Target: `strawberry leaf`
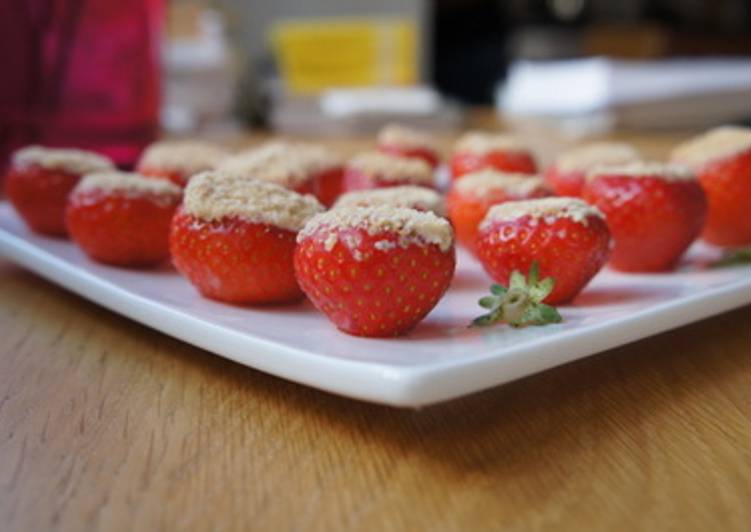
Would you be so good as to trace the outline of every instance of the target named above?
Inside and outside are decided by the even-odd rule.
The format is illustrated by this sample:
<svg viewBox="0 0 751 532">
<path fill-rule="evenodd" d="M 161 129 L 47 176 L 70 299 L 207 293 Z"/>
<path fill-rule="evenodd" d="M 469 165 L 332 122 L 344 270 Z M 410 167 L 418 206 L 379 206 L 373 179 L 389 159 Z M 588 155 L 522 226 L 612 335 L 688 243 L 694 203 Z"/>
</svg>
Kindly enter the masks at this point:
<svg viewBox="0 0 751 532">
<path fill-rule="evenodd" d="M 751 248 L 744 248 L 742 249 L 732 250 L 725 253 L 722 258 L 712 264 L 713 267 L 719 267 L 736 265 L 741 264 L 751 263 Z"/>
<path fill-rule="evenodd" d="M 539 265 L 536 260 L 531 266 L 527 278 L 521 272 L 514 270 L 511 275 L 508 289 L 498 284 L 491 285 L 490 289 L 491 295 L 482 297 L 478 302 L 480 306 L 491 311 L 474 319 L 471 325 L 481 327 L 503 322 L 513 327 L 521 327 L 529 325 L 542 325 L 562 322 L 562 317 L 554 307 L 541 303 L 554 290 L 555 282 L 552 278 L 539 279 Z"/>
</svg>

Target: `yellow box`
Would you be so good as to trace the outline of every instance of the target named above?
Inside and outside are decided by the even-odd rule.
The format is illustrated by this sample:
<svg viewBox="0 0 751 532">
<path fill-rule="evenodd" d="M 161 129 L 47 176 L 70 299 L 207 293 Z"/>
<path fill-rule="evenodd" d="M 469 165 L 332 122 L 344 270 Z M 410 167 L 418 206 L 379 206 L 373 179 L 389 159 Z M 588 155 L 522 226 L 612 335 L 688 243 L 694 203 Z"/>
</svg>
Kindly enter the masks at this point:
<svg viewBox="0 0 751 532">
<path fill-rule="evenodd" d="M 334 18 L 329 19 L 290 20 L 277 23 L 271 31 L 271 42 L 283 78 L 290 91 L 301 93 L 319 91 L 330 87 L 388 85 L 407 85 L 416 83 L 419 76 L 418 28 L 414 21 L 403 18 L 360 19 L 356 18 Z"/>
</svg>

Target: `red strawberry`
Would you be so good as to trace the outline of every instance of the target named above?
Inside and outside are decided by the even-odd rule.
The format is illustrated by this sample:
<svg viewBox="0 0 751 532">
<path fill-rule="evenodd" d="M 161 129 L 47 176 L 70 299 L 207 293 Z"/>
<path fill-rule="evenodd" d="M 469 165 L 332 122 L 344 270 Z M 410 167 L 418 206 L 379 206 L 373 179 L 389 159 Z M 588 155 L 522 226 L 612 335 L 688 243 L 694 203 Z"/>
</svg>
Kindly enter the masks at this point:
<svg viewBox="0 0 751 532">
<path fill-rule="evenodd" d="M 238 178 L 223 172 L 206 172 L 192 178 L 185 191 L 184 203 L 173 219 L 170 237 L 170 248 L 175 266 L 206 297 L 233 303 L 269 303 L 295 301 L 303 296 L 295 279 L 293 264 L 296 233 L 312 215 L 324 209 L 312 196 L 302 196 L 275 184 L 263 181 Z"/>
<path fill-rule="evenodd" d="M 300 286 L 317 308 L 326 314 L 340 330 L 354 335 L 380 337 L 399 335 L 411 329 L 428 314 L 446 291 L 452 279 L 455 267 L 455 256 L 450 223 L 430 213 L 390 207 L 371 208 L 342 208 L 329 211 L 310 220 L 298 237 L 298 247 L 295 253 L 295 269 Z"/>
<path fill-rule="evenodd" d="M 433 170 L 438 166 L 439 158 L 437 151 L 434 146 L 433 140 L 427 135 L 422 132 L 396 125 L 388 125 L 379 132 L 377 139 L 378 150 L 388 154 L 399 156 L 419 158 L 426 162 Z"/>
<path fill-rule="evenodd" d="M 508 135 L 477 132 L 471 132 L 466 134 L 458 141 L 450 161 L 452 178 L 456 179 L 463 175 L 488 168 L 510 173 L 516 173 L 533 174 L 537 172 L 537 166 L 531 152 L 517 139 Z"/>
<path fill-rule="evenodd" d="M 68 195 L 85 173 L 113 168 L 112 163 L 104 157 L 90 152 L 71 149 L 55 149 L 32 146 L 20 150 L 14 154 L 10 168 L 5 178 L 5 191 L 9 200 L 28 226 L 33 230 L 40 233 L 57 236 L 67 236 L 65 222 L 65 208 Z"/>
<path fill-rule="evenodd" d="M 449 216 L 454 227 L 457 241 L 474 253 L 478 226 L 492 206 L 509 201 L 547 197 L 552 195 L 542 178 L 525 174 L 511 174 L 490 170 L 484 170 L 479 172 L 464 175 L 454 182 L 447 197 L 447 205 Z"/>
<path fill-rule="evenodd" d="M 400 157 L 379 152 L 366 152 L 355 157 L 345 166 L 344 179 L 344 188 L 348 191 L 407 185 L 423 186 L 431 188 L 435 188 L 435 178 L 431 167 L 421 159 Z"/>
<path fill-rule="evenodd" d="M 613 268 L 624 271 L 664 271 L 673 268 L 681 256 L 700 233 L 706 216 L 707 205 L 705 196 L 693 173 L 684 168 L 657 163 L 632 163 L 628 165 L 604 167 L 590 174 L 582 193 L 583 198 L 600 209 L 606 216 L 608 225 L 614 240 L 614 247 L 610 263 Z"/>
<path fill-rule="evenodd" d="M 168 237 L 172 216 L 180 201 L 181 189 L 172 183 L 150 179 L 137 174 L 111 171 L 89 174 L 83 178 L 70 195 L 66 213 L 66 223 L 72 239 L 92 258 L 105 263 L 122 266 L 143 266 L 157 263 L 169 257 L 169 246 Z"/>
<path fill-rule="evenodd" d="M 189 140 L 180 141 L 163 141 L 152 144 L 144 151 L 137 165 L 138 172 L 145 176 L 170 180 L 178 186 L 184 187 L 192 176 L 204 171 L 215 169 L 229 154 L 223 149 L 208 142 Z"/>
<path fill-rule="evenodd" d="M 302 143 L 277 142 L 268 143 L 235 155 L 220 165 L 219 169 L 239 176 L 272 182 L 301 194 L 314 194 L 325 206 L 330 206 L 343 191 L 343 167 L 338 158 L 322 146 Z"/>
<path fill-rule="evenodd" d="M 388 206 L 413 209 L 424 212 L 429 211 L 439 216 L 445 216 L 445 206 L 443 198 L 437 191 L 425 187 L 411 186 L 404 186 L 393 187 L 347 192 L 340 197 L 333 208 L 348 207 L 369 207 Z"/>
<path fill-rule="evenodd" d="M 700 182 L 706 194 L 709 206 L 707 219 L 701 237 L 707 241 L 716 245 L 733 247 L 751 244 L 751 216 L 748 211 L 751 207 L 751 128 L 729 127 L 721 127 L 713 130 L 677 148 L 672 155 L 674 161 L 688 165 L 696 171 Z"/>
<path fill-rule="evenodd" d="M 477 241 L 477 255 L 485 269 L 496 282 L 508 287 L 513 271 L 525 272 L 531 271 L 533 263 L 539 263 L 539 276 L 543 278 L 551 277 L 554 281 L 554 287 L 544 300 L 548 304 L 564 303 L 573 299 L 600 270 L 606 262 L 609 254 L 610 235 L 603 216 L 599 211 L 581 200 L 572 198 L 546 198 L 506 203 L 491 208 L 480 226 Z"/>
<path fill-rule="evenodd" d="M 598 142 L 577 147 L 563 153 L 546 172 L 546 178 L 558 195 L 575 197 L 579 196 L 584 185 L 587 172 L 593 168 L 602 165 L 623 164 L 638 161 L 640 157 L 638 152 L 630 145 L 618 142 Z"/>
</svg>

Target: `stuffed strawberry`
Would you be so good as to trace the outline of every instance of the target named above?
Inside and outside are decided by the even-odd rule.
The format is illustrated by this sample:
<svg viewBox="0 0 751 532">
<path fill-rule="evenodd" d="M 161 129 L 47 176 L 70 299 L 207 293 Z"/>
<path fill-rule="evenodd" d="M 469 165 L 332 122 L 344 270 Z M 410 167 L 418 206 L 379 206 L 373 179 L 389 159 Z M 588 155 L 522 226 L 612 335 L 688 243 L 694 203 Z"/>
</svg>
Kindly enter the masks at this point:
<svg viewBox="0 0 751 532">
<path fill-rule="evenodd" d="M 706 194 L 709 206 L 707 220 L 701 236 L 705 240 L 715 245 L 733 247 L 751 244 L 751 153 L 751 128 L 731 127 L 722 127 L 713 130 L 677 148 L 672 155 L 673 162 L 689 165 L 695 171 Z"/>
<path fill-rule="evenodd" d="M 580 196 L 587 172 L 597 166 L 601 166 L 634 162 L 640 160 L 640 155 L 631 145 L 619 142 L 599 142 L 576 147 L 560 155 L 555 162 L 546 172 L 545 177 L 558 195 L 575 197 Z"/>
<path fill-rule="evenodd" d="M 157 180 L 130 173 L 110 171 L 89 174 L 82 179 L 70 195 L 66 211 L 66 222 L 71 237 L 90 258 L 101 262 L 121 266 L 143 266 L 157 263 L 169 258 L 169 230 L 172 217 L 181 200 L 181 188 L 165 180 Z"/>
<path fill-rule="evenodd" d="M 437 168 L 439 161 L 439 156 L 433 140 L 425 133 L 397 125 L 388 125 L 381 130 L 377 137 L 377 146 L 378 150 L 389 154 L 406 157 L 412 157 L 422 159 L 433 169 Z"/>
<path fill-rule="evenodd" d="M 671 270 L 682 255 L 699 234 L 703 226 L 707 210 L 706 198 L 693 172 L 683 167 L 660 163 L 638 162 L 620 166 L 611 166 L 593 170 L 588 176 L 582 195 L 584 199 L 594 205 L 604 213 L 614 240 L 614 247 L 610 263 L 613 268 L 624 271 L 641 272 L 653 272 Z"/>
<path fill-rule="evenodd" d="M 142 154 L 137 164 L 137 171 L 142 175 L 169 180 L 183 188 L 192 176 L 204 171 L 215 169 L 228 155 L 227 151 L 211 143 L 195 140 L 180 140 L 178 141 L 162 141 L 151 144 Z"/>
<path fill-rule="evenodd" d="M 492 207 L 480 225 L 476 246 L 477 255 L 486 271 L 498 283 L 508 287 L 513 272 L 531 272 L 533 264 L 537 263 L 535 278 L 552 278 L 553 285 L 546 296 L 540 300 L 550 305 L 571 301 L 601 269 L 607 261 L 610 249 L 610 235 L 602 213 L 595 208 L 581 200 L 573 198 L 545 198 L 522 201 L 508 202 Z"/>
<path fill-rule="evenodd" d="M 445 216 L 445 203 L 443 197 L 435 190 L 423 187 L 405 185 L 393 187 L 347 192 L 340 197 L 333 208 L 348 207 L 367 207 L 388 206 L 406 208 L 410 208 L 421 211 L 429 211 L 439 216 Z"/>
<path fill-rule="evenodd" d="M 170 248 L 175 266 L 204 296 L 231 303 L 278 303 L 299 300 L 303 295 L 294 276 L 293 259 L 296 234 L 311 216 L 324 209 L 312 196 L 303 196 L 273 183 L 236 177 L 223 172 L 206 172 L 193 177 L 186 188 L 183 204 L 173 219 L 170 236 Z"/>
<path fill-rule="evenodd" d="M 344 177 L 344 187 L 346 191 L 360 190 L 409 185 L 435 188 L 435 177 L 432 169 L 423 159 L 402 157 L 379 152 L 366 152 L 356 156 L 345 166 Z"/>
<path fill-rule="evenodd" d="M 470 132 L 459 138 L 450 161 L 451 174 L 454 179 L 466 174 L 488 168 L 510 173 L 533 174 L 537 172 L 537 167 L 534 157 L 529 149 L 518 139 L 510 135 L 479 132 Z"/>
<path fill-rule="evenodd" d="M 219 169 L 243 177 L 264 180 L 278 184 L 301 194 L 314 194 L 323 205 L 330 206 L 343 191 L 343 168 L 340 159 L 324 147 L 312 144 L 275 141 L 237 154 L 225 160 Z"/>
<path fill-rule="evenodd" d="M 33 231 L 54 236 L 64 236 L 68 234 L 65 224 L 65 208 L 68 195 L 85 173 L 114 169 L 112 162 L 108 159 L 95 153 L 73 149 L 58 149 L 30 146 L 17 151 L 13 156 L 9 171 L 5 177 L 5 192 L 12 205 L 25 222 Z"/>
<path fill-rule="evenodd" d="M 489 209 L 493 206 L 504 202 L 546 197 L 553 195 L 542 178 L 523 174 L 511 174 L 488 169 L 482 171 L 465 175 L 454 181 L 447 197 L 447 206 L 450 219 L 454 227 L 457 241 L 469 250 L 474 252 L 477 235 L 477 228 Z"/>
<path fill-rule="evenodd" d="M 448 221 L 431 213 L 392 207 L 340 208 L 313 217 L 298 235 L 298 247 L 295 253 L 295 269 L 300 286 L 318 309 L 325 313 L 338 328 L 352 335 L 382 337 L 400 335 L 411 329 L 431 311 L 446 291 L 452 279 L 455 267 L 455 256 L 452 231 Z"/>
</svg>

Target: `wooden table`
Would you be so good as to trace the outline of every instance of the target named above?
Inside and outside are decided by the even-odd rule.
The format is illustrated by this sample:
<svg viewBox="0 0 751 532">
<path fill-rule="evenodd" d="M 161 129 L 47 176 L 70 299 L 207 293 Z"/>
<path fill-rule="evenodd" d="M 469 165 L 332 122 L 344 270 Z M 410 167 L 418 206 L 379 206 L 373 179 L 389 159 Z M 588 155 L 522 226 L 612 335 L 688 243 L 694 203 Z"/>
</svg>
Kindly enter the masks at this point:
<svg viewBox="0 0 751 532">
<path fill-rule="evenodd" d="M 482 530 L 750 530 L 751 511 L 751 306 L 473 396 L 419 411 L 399 410 L 356 402 L 295 385 L 224 360 L 119 317 L 0 260 L 0 531 L 77 530 Z M 662 154 L 680 135 L 624 135 L 654 155 Z"/>
</svg>

